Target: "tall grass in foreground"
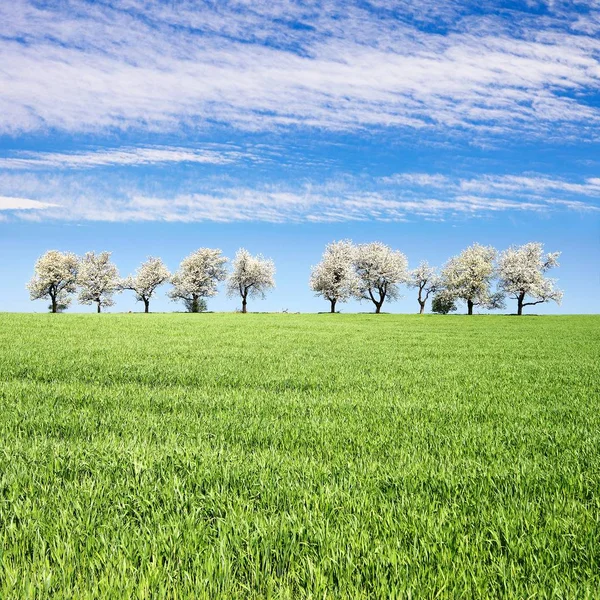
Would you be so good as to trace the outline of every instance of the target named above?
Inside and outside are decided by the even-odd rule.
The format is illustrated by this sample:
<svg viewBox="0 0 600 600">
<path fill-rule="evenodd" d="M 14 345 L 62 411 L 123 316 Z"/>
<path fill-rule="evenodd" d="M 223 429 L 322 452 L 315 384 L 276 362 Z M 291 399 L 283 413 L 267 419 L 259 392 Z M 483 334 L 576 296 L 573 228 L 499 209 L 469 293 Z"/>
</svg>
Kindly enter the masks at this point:
<svg viewBox="0 0 600 600">
<path fill-rule="evenodd" d="M 456 317 L 373 315 L 4 315 L 0 315 L 0 598 L 264 598 L 515 597 L 596 598 L 600 592 L 600 317 Z"/>
</svg>

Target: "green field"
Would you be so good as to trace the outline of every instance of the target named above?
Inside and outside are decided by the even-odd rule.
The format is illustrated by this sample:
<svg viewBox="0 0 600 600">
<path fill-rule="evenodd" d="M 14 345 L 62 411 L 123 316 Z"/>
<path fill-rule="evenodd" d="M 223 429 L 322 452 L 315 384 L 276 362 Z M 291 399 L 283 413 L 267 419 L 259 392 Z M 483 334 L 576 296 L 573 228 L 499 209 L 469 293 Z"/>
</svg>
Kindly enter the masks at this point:
<svg viewBox="0 0 600 600">
<path fill-rule="evenodd" d="M 600 316 L 567 317 L 204 314 L 196 315 L 0 315 L 0 598 L 381 598 L 600 597 Z"/>
</svg>

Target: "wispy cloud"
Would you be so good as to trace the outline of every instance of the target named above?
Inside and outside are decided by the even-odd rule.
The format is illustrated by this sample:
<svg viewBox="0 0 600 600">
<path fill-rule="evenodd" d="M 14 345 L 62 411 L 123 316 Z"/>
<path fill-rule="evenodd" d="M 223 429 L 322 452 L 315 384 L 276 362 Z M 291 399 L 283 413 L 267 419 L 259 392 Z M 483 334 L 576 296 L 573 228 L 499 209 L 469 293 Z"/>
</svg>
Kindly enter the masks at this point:
<svg viewBox="0 0 600 600">
<path fill-rule="evenodd" d="M 88 179 L 55 176 L 50 179 L 30 174 L 17 174 L 0 176 L 0 189 L 8 190 L 16 197 L 32 199 L 24 202 L 38 202 L 46 219 L 119 222 L 136 221 L 193 222 L 198 221 L 231 222 L 237 221 L 290 222 L 375 221 L 406 221 L 424 219 L 446 220 L 482 217 L 505 212 L 548 214 L 563 211 L 600 212 L 598 179 L 588 179 L 583 182 L 567 181 L 532 175 L 483 176 L 464 180 L 434 174 L 406 173 L 382 179 L 346 176 L 320 184 L 313 182 L 296 185 L 289 183 L 249 186 L 234 182 L 229 185 L 187 185 L 178 190 L 158 190 L 131 183 L 113 182 L 112 187 L 93 177 Z M 18 213 L 18 218 L 39 218 L 42 212 Z M 13 208 L 28 208 L 22 204 Z"/>
<path fill-rule="evenodd" d="M 404 184 L 420 186 L 425 186 L 435 188 L 443 188 L 447 187 L 450 181 L 447 176 L 440 174 L 414 173 L 400 173 L 389 176 L 381 177 L 380 181 L 385 184 Z"/>
<path fill-rule="evenodd" d="M 40 201 L 27 198 L 3 196 L 0 196 L 0 211 L 19 211 L 26 210 L 30 211 L 32 210 L 36 211 L 40 210 L 44 210 L 52 208 L 59 208 L 60 205 Z"/>
<path fill-rule="evenodd" d="M 0 169 L 62 168 L 80 169 L 109 166 L 135 166 L 155 164 L 189 163 L 212 164 L 229 164 L 245 158 L 257 159 L 257 157 L 247 152 L 228 150 L 195 149 L 176 147 L 133 147 L 72 153 L 50 152 L 18 152 L 8 157 L 0 158 Z"/>
<path fill-rule="evenodd" d="M 460 188 L 466 191 L 487 193 L 498 192 L 522 194 L 543 194 L 563 192 L 590 197 L 600 197 L 600 178 L 588 178 L 581 182 L 576 182 L 542 176 L 521 176 L 508 175 L 504 176 L 489 176 L 473 179 L 464 179 L 460 181 Z"/>
<path fill-rule="evenodd" d="M 545 15 L 524 13 L 510 20 L 484 2 L 477 10 L 461 10 L 461 3 L 447 2 L 443 11 L 432 2 L 402 4 L 402 9 L 390 1 L 350 2 L 341 10 L 338 2 L 263 2 L 183 3 L 176 8 L 161 2 L 136 1 L 94 4 L 64 2 L 43 8 L 21 0 L 0 7 L 0 28 L 3 68 L 0 72 L 0 132 L 12 134 L 53 128 L 74 132 L 140 128 L 160 131 L 187 128 L 204 128 L 214 123 L 250 130 L 296 127 L 315 127 L 330 130 L 357 130 L 375 127 L 422 129 L 469 136 L 526 135 L 554 138 L 559 125 L 561 139 L 599 139 L 600 110 L 589 100 L 600 85 L 600 44 L 593 28 L 597 13 L 548 8 Z"/>
<path fill-rule="evenodd" d="M 589 177 L 579 181 L 574 181 L 535 173 L 516 175 L 491 175 L 485 174 L 474 177 L 462 178 L 439 174 L 417 173 L 398 173 L 385 177 L 381 177 L 377 180 L 388 186 L 403 185 L 430 190 L 443 189 L 454 194 L 498 194 L 534 197 L 538 198 L 547 197 L 553 193 L 577 195 L 592 199 L 600 197 L 600 178 L 594 177 Z"/>
</svg>

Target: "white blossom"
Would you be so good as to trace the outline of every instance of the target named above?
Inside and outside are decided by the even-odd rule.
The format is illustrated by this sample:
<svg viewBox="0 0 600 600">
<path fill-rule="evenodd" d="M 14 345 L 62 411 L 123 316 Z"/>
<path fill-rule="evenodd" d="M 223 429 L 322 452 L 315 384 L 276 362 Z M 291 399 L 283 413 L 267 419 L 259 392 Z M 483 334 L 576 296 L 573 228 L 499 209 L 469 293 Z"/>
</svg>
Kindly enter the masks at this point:
<svg viewBox="0 0 600 600">
<path fill-rule="evenodd" d="M 71 301 L 70 295 L 76 291 L 76 287 L 78 267 L 78 257 L 72 253 L 64 253 L 54 250 L 49 250 L 37 260 L 34 270 L 34 275 L 27 285 L 32 300 L 47 299 L 51 301 L 51 311 L 55 313 L 67 307 Z"/>
<path fill-rule="evenodd" d="M 156 289 L 170 279 L 170 273 L 160 258 L 148 257 L 147 261 L 142 264 L 137 270 L 135 275 L 125 278 L 121 283 L 120 288 L 134 291 L 137 301 L 144 302 L 144 311 L 149 313 L 149 303 L 151 298 L 154 294 Z"/>
<path fill-rule="evenodd" d="M 272 260 L 263 258 L 262 255 L 253 256 L 246 250 L 242 248 L 237 252 L 232 265 L 232 271 L 229 276 L 227 282 L 227 292 L 230 297 L 239 295 L 242 300 L 242 312 L 247 313 L 247 301 L 248 297 L 265 297 L 265 292 L 275 286 L 274 278 L 275 270 L 275 266 Z"/>
<path fill-rule="evenodd" d="M 330 312 L 334 313 L 337 302 L 345 302 L 354 294 L 356 287 L 356 277 L 353 264 L 355 248 L 350 240 L 341 240 L 327 245 L 320 263 L 313 267 L 310 278 L 310 287 L 316 295 L 326 298 L 330 303 Z"/>
<path fill-rule="evenodd" d="M 225 267 L 227 260 L 219 249 L 201 248 L 188 256 L 182 261 L 178 270 L 171 278 L 172 289 L 168 294 L 171 299 L 175 301 L 182 300 L 189 312 L 199 312 L 205 303 L 201 303 L 199 299 L 216 296 L 218 284 L 226 278 L 227 273 Z"/>
<path fill-rule="evenodd" d="M 442 285 L 448 296 L 466 302 L 469 315 L 473 314 L 473 306 L 482 306 L 486 308 L 500 308 L 503 304 L 503 294 L 499 292 L 493 292 L 491 286 L 496 274 L 495 263 L 497 252 L 493 247 L 474 244 L 448 261 L 442 271 Z"/>
<path fill-rule="evenodd" d="M 110 260 L 111 252 L 103 252 L 96 254 L 93 252 L 87 252 L 80 262 L 77 279 L 77 283 L 80 287 L 79 300 L 80 304 L 89 305 L 95 303 L 97 306 L 97 312 L 100 313 L 102 307 L 110 306 L 114 305 L 113 294 L 119 290 L 119 286 L 120 280 L 117 268 Z"/>
<path fill-rule="evenodd" d="M 549 269 L 558 265 L 559 252 L 544 254 L 542 243 L 532 242 L 519 247 L 512 247 L 502 253 L 499 260 L 499 272 L 501 289 L 517 301 L 518 315 L 522 315 L 523 307 L 534 305 L 552 300 L 560 304 L 564 293 L 555 287 L 557 281 L 543 276 Z M 527 297 L 532 299 L 526 302 Z"/>
<path fill-rule="evenodd" d="M 360 300 L 371 300 L 376 308 L 376 313 L 380 313 L 382 305 L 386 299 L 394 300 L 400 297 L 398 286 L 407 280 L 407 258 L 402 252 L 392 250 L 388 245 L 378 242 L 357 245 L 354 260 L 354 264 L 357 281 L 355 295 Z"/>
<path fill-rule="evenodd" d="M 430 295 L 436 292 L 440 287 L 440 279 L 434 267 L 429 266 L 428 261 L 422 261 L 416 269 L 410 271 L 408 277 L 407 286 L 418 290 L 418 301 L 420 308 L 420 314 L 424 313 L 426 303 Z"/>
</svg>

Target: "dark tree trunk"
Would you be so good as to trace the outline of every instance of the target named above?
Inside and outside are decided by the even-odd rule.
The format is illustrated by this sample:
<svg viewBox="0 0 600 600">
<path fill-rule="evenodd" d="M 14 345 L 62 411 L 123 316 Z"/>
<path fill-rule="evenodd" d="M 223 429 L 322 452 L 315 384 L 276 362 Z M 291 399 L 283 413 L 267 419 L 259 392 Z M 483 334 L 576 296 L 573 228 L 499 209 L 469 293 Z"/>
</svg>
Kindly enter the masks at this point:
<svg viewBox="0 0 600 600">
<path fill-rule="evenodd" d="M 199 311 L 199 307 L 198 298 L 195 294 L 192 298 L 192 308 L 191 312 L 194 313 L 198 313 Z"/>
<path fill-rule="evenodd" d="M 143 300 L 144 304 L 144 311 L 145 313 L 149 313 L 149 299 L 145 299 Z"/>
<path fill-rule="evenodd" d="M 419 314 L 424 314 L 425 310 L 425 301 L 419 300 L 420 307 L 420 311 Z"/>
<path fill-rule="evenodd" d="M 384 303 L 386 296 L 386 292 L 384 289 L 380 288 L 378 289 L 379 299 L 380 300 L 374 300 L 376 299 L 372 296 L 374 302 L 376 307 L 376 314 L 379 314 Z"/>
<path fill-rule="evenodd" d="M 57 313 L 57 301 L 56 296 L 51 296 L 51 312 L 53 313 Z"/>
<path fill-rule="evenodd" d="M 101 303 L 99 302 L 97 302 L 97 313 L 100 314 L 101 312 Z"/>
<path fill-rule="evenodd" d="M 330 302 L 331 306 L 330 311 L 331 313 L 335 313 L 336 304 L 337 300 L 335 299 L 330 299 Z"/>
<path fill-rule="evenodd" d="M 248 298 L 244 297 L 242 299 L 242 313 L 247 313 L 247 299 Z"/>
<path fill-rule="evenodd" d="M 474 304 L 472 300 L 467 300 L 468 314 L 468 315 L 472 315 L 473 313 L 473 308 Z"/>
<path fill-rule="evenodd" d="M 525 296 L 522 292 L 518 297 L 517 299 L 518 303 L 518 311 L 517 313 L 520 317 L 522 314 L 523 310 L 524 296 Z"/>
</svg>

